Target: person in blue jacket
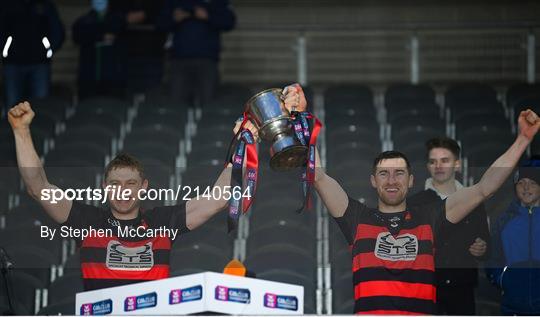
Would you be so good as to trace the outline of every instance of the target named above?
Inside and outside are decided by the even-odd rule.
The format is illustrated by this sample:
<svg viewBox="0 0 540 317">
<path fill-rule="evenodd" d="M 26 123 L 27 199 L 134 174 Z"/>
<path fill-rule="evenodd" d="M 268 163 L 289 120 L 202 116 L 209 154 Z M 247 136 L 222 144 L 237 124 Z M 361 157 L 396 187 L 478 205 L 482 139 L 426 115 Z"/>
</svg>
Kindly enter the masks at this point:
<svg viewBox="0 0 540 317">
<path fill-rule="evenodd" d="M 2 2 L 2 10 L 0 10 L 0 46 L 3 63 L 3 70 L 6 106 L 11 107 L 26 98 L 43 98 L 49 94 L 51 75 L 51 68 L 50 61 L 55 53 L 59 50 L 63 43 L 65 36 L 65 30 L 53 1 L 47 0 L 8 0 Z"/>
<path fill-rule="evenodd" d="M 236 22 L 236 18 L 228 0 L 167 0 L 162 11 L 157 25 L 164 30 L 172 33 L 172 39 L 170 71 L 170 82 L 173 98 L 178 102 L 190 105 L 194 104 L 201 106 L 207 103 L 212 99 L 219 81 L 219 75 L 218 66 L 221 48 L 221 41 L 220 37 L 222 32 L 232 30 Z"/>
<path fill-rule="evenodd" d="M 515 189 L 516 199 L 494 224 L 492 232 L 492 259 L 486 264 L 488 279 L 502 289 L 501 313 L 507 315 L 540 315 L 540 157 L 535 157 L 522 164 L 515 176 Z"/>
</svg>

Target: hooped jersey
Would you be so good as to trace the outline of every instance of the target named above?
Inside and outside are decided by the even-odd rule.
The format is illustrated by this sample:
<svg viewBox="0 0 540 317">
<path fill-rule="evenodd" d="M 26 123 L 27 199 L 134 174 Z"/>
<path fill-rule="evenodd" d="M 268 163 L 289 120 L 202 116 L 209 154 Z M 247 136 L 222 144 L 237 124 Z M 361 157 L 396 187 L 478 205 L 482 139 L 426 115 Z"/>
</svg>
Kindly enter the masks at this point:
<svg viewBox="0 0 540 317">
<path fill-rule="evenodd" d="M 123 285 L 169 277 L 170 269 L 169 262 L 171 247 L 174 240 L 170 230 L 177 230 L 178 235 L 189 231 L 186 226 L 186 215 L 185 204 L 163 207 L 159 207 L 139 213 L 137 218 L 130 220 L 120 220 L 115 218 L 110 211 L 89 205 L 74 203 L 67 221 L 61 226 L 67 226 L 74 229 L 89 229 L 91 234 L 83 239 L 78 239 L 77 243 L 80 248 L 80 258 L 83 281 L 85 290 L 91 290 Z M 102 229 L 99 234 L 98 229 Z"/>
<path fill-rule="evenodd" d="M 368 207 L 353 199 L 349 198 L 348 208 L 343 216 L 335 219 L 350 245 L 352 249 L 352 262 L 355 308 L 355 314 L 435 314 L 436 288 L 434 270 L 435 235 L 446 220 L 445 216 L 444 201 L 422 206 L 415 206 L 408 210 L 398 213 L 386 214 Z"/>
</svg>

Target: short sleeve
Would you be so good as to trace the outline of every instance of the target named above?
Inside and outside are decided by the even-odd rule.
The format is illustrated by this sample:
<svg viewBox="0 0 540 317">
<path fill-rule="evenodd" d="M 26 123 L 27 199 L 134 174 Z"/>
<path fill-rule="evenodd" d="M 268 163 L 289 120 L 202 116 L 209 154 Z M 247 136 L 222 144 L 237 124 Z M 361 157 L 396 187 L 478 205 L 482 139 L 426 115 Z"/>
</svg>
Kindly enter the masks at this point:
<svg viewBox="0 0 540 317">
<path fill-rule="evenodd" d="M 356 233 L 357 226 L 359 222 L 360 216 L 367 210 L 367 206 L 352 198 L 348 196 L 348 205 L 346 210 L 343 216 L 339 217 L 334 217 L 335 220 L 346 239 L 350 246 L 353 244 Z"/>
<path fill-rule="evenodd" d="M 73 228 L 79 229 L 88 228 L 91 226 L 98 226 L 100 221 L 102 213 L 101 209 L 97 207 L 80 203 L 75 201 L 74 200 L 67 220 L 60 225 L 65 226 L 69 226 Z"/>
<path fill-rule="evenodd" d="M 103 216 L 104 211 L 97 207 L 80 203 L 75 201 L 73 202 L 68 218 L 61 226 L 65 226 L 74 229 L 88 229 L 91 227 L 100 228 L 102 224 Z M 74 238 L 79 246 L 82 241 L 80 238 Z"/>
<path fill-rule="evenodd" d="M 189 232 L 186 223 L 186 203 L 176 205 L 172 206 L 167 206 L 157 207 L 145 213 L 145 217 L 150 220 L 153 227 L 157 227 L 164 226 L 169 229 L 177 229 L 179 235 Z"/>
</svg>

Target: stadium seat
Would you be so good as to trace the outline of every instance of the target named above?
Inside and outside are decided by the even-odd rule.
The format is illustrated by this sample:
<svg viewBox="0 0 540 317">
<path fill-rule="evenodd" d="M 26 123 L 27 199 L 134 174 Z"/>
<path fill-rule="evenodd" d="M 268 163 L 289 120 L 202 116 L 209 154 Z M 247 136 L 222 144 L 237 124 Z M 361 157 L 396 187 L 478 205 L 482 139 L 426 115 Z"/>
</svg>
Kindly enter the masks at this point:
<svg viewBox="0 0 540 317">
<path fill-rule="evenodd" d="M 78 166 L 71 163 L 70 161 L 86 162 L 86 164 L 81 167 L 100 167 L 104 166 L 106 157 L 110 154 L 110 148 L 98 144 L 81 141 L 73 140 L 73 143 L 64 143 L 56 144 L 55 149 L 46 155 L 45 160 L 47 166 L 55 166 L 59 167 L 64 166 Z"/>
<path fill-rule="evenodd" d="M 71 128 L 76 127 L 82 126 L 90 124 L 95 125 L 105 130 L 113 132 L 116 137 L 119 137 L 124 129 L 124 124 L 126 120 L 123 115 L 116 116 L 108 113 L 81 112 L 80 112 L 78 112 L 72 117 L 66 121 L 66 131 L 71 131 Z"/>
<path fill-rule="evenodd" d="M 355 141 L 367 143 L 380 142 L 380 128 L 378 124 L 374 124 L 370 127 L 366 127 L 362 125 L 356 124 L 352 124 L 348 125 L 345 125 L 327 130 L 327 136 L 328 144 L 332 145 L 337 144 L 344 141 Z"/>
<path fill-rule="evenodd" d="M 234 241 L 233 236 L 227 233 L 227 226 L 226 222 L 220 222 L 214 221 L 213 225 L 207 223 L 185 234 L 178 238 L 174 245 L 174 249 L 183 249 L 195 246 L 201 244 L 211 245 L 221 250 L 226 254 L 232 254 Z"/>
<path fill-rule="evenodd" d="M 106 149 L 109 154 L 113 149 L 113 144 L 114 140 L 117 136 L 114 130 L 106 128 L 105 127 L 90 123 L 79 126 L 71 126 L 69 130 L 55 138 L 55 144 L 60 145 L 65 144 L 82 143 L 91 144 L 95 144 Z"/>
<path fill-rule="evenodd" d="M 229 149 L 229 143 L 221 141 L 209 140 L 205 140 L 205 142 L 201 144 L 196 144 L 192 142 L 192 147 L 191 152 L 187 155 L 188 165 L 197 165 L 199 161 L 207 159 L 220 158 L 218 159 L 224 160 L 227 153 Z"/>
<path fill-rule="evenodd" d="M 505 152 L 508 147 L 508 144 L 489 143 L 491 144 L 486 144 L 478 145 L 471 149 L 464 149 L 464 154 L 468 159 L 468 164 L 469 176 L 472 176 L 475 182 L 479 181 L 481 177 L 487 168 L 501 155 Z"/>
<path fill-rule="evenodd" d="M 24 228 L 28 228 L 34 226 L 38 228 L 42 225 L 49 225 L 51 226 L 55 224 L 52 218 L 50 218 L 40 205 L 32 199 L 28 204 L 20 204 L 19 206 L 15 207 L 6 214 L 6 225 L 11 229 L 15 230 L 20 227 Z M 0 244 L 2 243 L 0 240 Z"/>
<path fill-rule="evenodd" d="M 345 306 L 344 304 L 354 300 L 354 293 L 352 277 L 352 273 L 346 273 L 339 277 L 339 279 L 332 281 L 332 293 L 333 305 L 334 309 L 341 309 L 341 306 Z M 348 314 L 352 314 L 351 310 Z"/>
<path fill-rule="evenodd" d="M 376 207 L 378 202 L 376 190 L 372 186 L 369 178 L 364 179 L 366 180 L 361 179 L 342 181 L 338 180 L 348 195 L 349 196 L 371 207 Z"/>
<path fill-rule="evenodd" d="M 435 92 L 430 86 L 423 84 L 416 85 L 414 84 L 395 84 L 397 85 L 392 85 L 386 90 L 385 95 L 385 103 L 387 110 L 393 109 L 399 108 L 399 105 L 406 103 L 424 103 L 435 102 Z"/>
<path fill-rule="evenodd" d="M 148 137 L 150 138 L 138 140 L 130 140 L 129 142 L 125 143 L 122 152 L 127 153 L 142 161 L 145 160 L 154 160 L 163 162 L 166 167 L 174 168 L 176 164 L 176 158 L 178 154 L 179 145 L 169 144 L 166 146 L 163 145 L 167 143 L 159 143 L 151 140 L 152 138 Z"/>
<path fill-rule="evenodd" d="M 405 154 L 410 162 L 416 161 L 417 162 L 419 161 L 424 163 L 427 162 L 427 150 L 425 144 L 425 142 L 429 139 L 418 139 L 418 141 L 414 142 L 405 143 L 401 143 L 402 145 L 398 147 L 394 144 L 394 149 Z M 432 137 L 436 137 L 436 135 Z"/>
<path fill-rule="evenodd" d="M 32 275 L 44 285 L 48 285 L 51 279 L 51 266 L 59 264 L 60 259 L 54 255 L 54 253 L 47 249 L 32 245 L 4 245 L 3 247 L 9 255 L 13 262 L 16 270 Z"/>
<path fill-rule="evenodd" d="M 233 137 L 233 123 L 225 122 L 223 124 L 211 125 L 213 126 L 206 125 L 202 125 L 198 126 L 196 134 L 192 139 L 192 143 L 195 147 L 196 144 L 203 144 L 209 140 L 220 141 L 228 145 Z"/>
<path fill-rule="evenodd" d="M 59 227 L 51 221 L 45 223 L 36 220 L 35 223 L 30 224 L 28 221 L 26 225 L 18 223 L 14 223 L 13 218 L 8 215 L 6 222 L 7 226 L 5 230 L 0 231 L 0 245 L 9 249 L 24 248 L 28 246 L 33 247 L 40 250 L 44 250 L 52 255 L 55 263 L 59 263 L 61 256 L 62 240 L 57 233 L 54 239 L 42 238 L 40 230 L 42 225 L 47 225 L 50 229 Z M 16 212 L 22 209 L 16 208 Z M 21 265 L 25 265 L 26 262 L 22 262 Z M 9 213 L 9 214 L 13 213 L 13 210 Z"/>
<path fill-rule="evenodd" d="M 329 87 L 324 94 L 326 109 L 328 113 L 332 113 L 333 111 L 343 107 L 353 107 L 359 109 L 365 109 L 373 106 L 373 93 L 369 87 L 360 85 L 341 85 Z"/>
<path fill-rule="evenodd" d="M 43 289 L 46 285 L 35 277 L 17 269 L 11 269 L 8 274 L 8 278 L 12 301 L 15 302 L 15 315 L 34 315 L 35 309 L 36 289 Z M 0 285 L 2 288 L 2 292 L 0 292 L 0 303 L 7 303 L 7 295 L 5 291 L 5 283 L 3 278 L 0 278 Z M 8 306 L 4 304 L 6 308 Z"/>
<path fill-rule="evenodd" d="M 291 271 L 306 277 L 308 279 L 315 280 L 316 262 L 314 256 L 302 248 L 295 247 L 289 244 L 274 244 L 260 248 L 255 252 L 247 255 L 245 262 L 246 266 L 257 275 L 267 271 L 279 269 Z"/>
<path fill-rule="evenodd" d="M 93 97 L 95 98 L 84 99 L 77 105 L 76 110 L 76 115 L 83 114 L 108 114 L 113 116 L 117 118 L 122 121 L 125 121 L 127 118 L 127 113 L 130 105 L 125 101 L 121 99 L 105 97 Z"/>
<path fill-rule="evenodd" d="M 67 300 L 65 301 L 59 302 L 52 304 L 47 305 L 47 306 L 40 309 L 37 315 L 45 315 L 49 316 L 58 315 L 74 315 L 78 312 L 75 311 L 75 301 L 73 300 Z"/>
<path fill-rule="evenodd" d="M 361 126 L 365 128 L 373 129 L 378 132 L 377 130 L 379 125 L 374 116 L 366 115 L 353 115 L 355 116 L 347 115 L 333 115 L 327 114 L 325 123 L 329 130 L 332 129 L 332 130 L 337 128 L 351 126 Z"/>
<path fill-rule="evenodd" d="M 37 116 L 41 116 L 41 114 L 45 114 L 50 117 L 54 118 L 57 122 L 64 121 L 67 116 L 68 109 L 72 107 L 72 101 L 70 97 L 48 96 L 48 97 L 32 100 L 30 101 L 32 108 L 37 115 Z"/>
<path fill-rule="evenodd" d="M 517 123 L 517 119 L 521 111 L 528 109 L 531 109 L 537 113 L 537 114 L 540 113 L 540 96 L 536 96 L 534 97 L 530 97 L 522 99 L 519 100 L 514 103 L 514 119 Z"/>
<path fill-rule="evenodd" d="M 72 274 L 68 275 L 64 275 L 58 278 L 48 286 L 48 305 L 60 303 L 68 301 L 70 302 L 74 302 L 76 293 L 84 291 L 82 276 L 78 274 Z"/>
<path fill-rule="evenodd" d="M 445 136 L 446 132 L 444 127 L 432 126 L 417 125 L 401 129 L 395 130 L 392 127 L 392 131 L 393 149 L 404 152 L 407 147 L 408 149 L 406 154 L 414 155 L 417 157 L 420 155 L 425 155 L 425 146 L 423 151 L 419 152 L 410 148 L 411 146 L 419 149 L 421 144 L 423 146 L 425 142 L 432 138 Z"/>
<path fill-rule="evenodd" d="M 428 122 L 434 120 L 437 122 L 441 121 L 441 115 L 440 108 L 433 102 L 428 103 L 402 104 L 390 109 L 387 108 L 387 121 L 392 124 L 395 124 L 399 122 L 406 122 L 406 121 L 416 117 L 420 119 L 424 119 Z"/>
<path fill-rule="evenodd" d="M 293 221 L 280 220 L 271 222 L 257 228 L 250 228 L 247 244 L 247 253 L 250 254 L 255 252 L 260 248 L 270 245 L 277 244 L 285 244 L 289 243 L 310 252 L 315 256 L 316 250 L 316 241 L 314 240 L 315 234 L 314 228 L 308 228 L 303 224 L 297 223 Z"/>
<path fill-rule="evenodd" d="M 327 155 L 328 159 L 329 168 L 333 168 L 334 163 L 340 165 L 346 161 L 351 160 L 356 160 L 361 159 L 370 160 L 377 156 L 381 151 L 381 147 L 379 143 L 376 139 L 375 141 L 369 143 L 365 142 L 358 142 L 354 141 L 350 142 L 340 142 L 335 145 L 328 147 Z"/>
<path fill-rule="evenodd" d="M 328 167 L 328 173 L 333 177 L 341 182 L 358 181 L 358 182 L 369 181 L 369 178 L 372 173 L 373 158 L 376 156 L 354 156 L 350 155 L 352 156 L 346 160 L 335 161 L 338 164 L 333 164 Z"/>
<path fill-rule="evenodd" d="M 509 146 L 514 142 L 515 136 L 509 131 L 505 131 L 493 126 L 483 126 L 479 129 L 469 129 L 464 131 L 459 134 L 462 147 L 465 151 L 473 148 L 480 144 L 495 143 L 504 144 Z"/>
<path fill-rule="evenodd" d="M 152 112 L 139 112 L 137 116 L 134 120 L 132 124 L 132 129 L 138 129 L 143 128 L 148 126 L 152 126 L 159 125 L 171 128 L 173 130 L 178 130 L 178 135 L 184 135 L 184 126 L 187 120 L 187 113 L 184 111 L 171 110 L 164 108 L 159 108 Z"/>
<path fill-rule="evenodd" d="M 517 84 L 510 87 L 507 92 L 506 95 L 507 106 L 510 108 L 513 108 L 519 103 L 523 100 L 529 99 L 533 99 L 535 98 L 540 99 L 540 84 L 529 84 L 524 83 L 520 84 Z"/>
<path fill-rule="evenodd" d="M 438 131 L 443 135 L 446 129 L 446 124 L 444 120 L 437 115 L 438 114 L 432 113 L 434 114 L 418 115 L 409 115 L 400 117 L 400 120 L 394 120 L 391 125 L 392 131 L 397 133 L 392 133 L 392 138 L 396 135 L 401 135 L 407 129 L 415 128 L 418 130 L 429 129 Z"/>
<path fill-rule="evenodd" d="M 171 272 L 183 269 L 200 269 L 204 271 L 222 272 L 222 271 L 225 266 L 231 259 L 232 255 L 225 250 L 222 250 L 214 246 L 201 243 L 184 248 L 173 249 L 171 252 L 170 257 Z"/>
<path fill-rule="evenodd" d="M 44 113 L 37 116 L 36 115 L 32 121 L 32 130 L 36 130 L 33 132 L 40 131 L 42 136 L 50 137 L 54 137 L 57 133 L 57 125 L 60 123 L 54 118 L 45 113 Z"/>
<path fill-rule="evenodd" d="M 445 96 L 445 105 L 448 107 L 452 107 L 463 103 L 474 102 L 497 102 L 497 93 L 491 86 L 483 84 L 473 83 L 468 83 L 466 84 L 461 84 L 455 85 L 451 87 L 446 91 Z"/>
<path fill-rule="evenodd" d="M 488 129 L 496 130 L 497 129 L 502 132 L 506 132 L 511 133 L 511 126 L 509 121 L 504 117 L 499 115 L 493 114 L 475 114 L 464 117 L 459 120 L 455 122 L 456 137 L 460 138 L 462 133 L 468 133 L 468 131 L 480 130 L 485 131 Z"/>
<path fill-rule="evenodd" d="M 303 226 L 308 227 L 312 226 L 315 222 L 315 217 L 312 210 L 298 213 L 297 210 L 302 207 L 302 197 L 294 198 L 281 198 L 277 199 L 272 193 L 268 194 L 269 198 L 263 200 L 262 197 L 268 196 L 261 192 L 257 192 L 254 205 L 250 213 L 250 226 L 251 230 L 255 230 L 269 223 L 276 221 L 291 221 L 302 224 Z"/>
</svg>

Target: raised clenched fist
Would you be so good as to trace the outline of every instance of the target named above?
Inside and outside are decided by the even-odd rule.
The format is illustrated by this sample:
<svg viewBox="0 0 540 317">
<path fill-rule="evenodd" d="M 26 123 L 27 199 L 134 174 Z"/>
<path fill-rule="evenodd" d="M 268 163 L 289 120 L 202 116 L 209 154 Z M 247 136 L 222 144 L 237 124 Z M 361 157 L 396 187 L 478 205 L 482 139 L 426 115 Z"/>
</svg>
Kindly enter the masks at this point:
<svg viewBox="0 0 540 317">
<path fill-rule="evenodd" d="M 527 138 L 527 139 L 532 140 L 538 131 L 540 127 L 540 120 L 538 116 L 534 111 L 528 109 L 521 112 L 518 119 L 519 133 Z"/>
<path fill-rule="evenodd" d="M 14 131 L 20 129 L 28 129 L 35 114 L 31 107 L 29 102 L 25 101 L 20 103 L 13 107 L 8 111 L 8 120 Z"/>
</svg>

